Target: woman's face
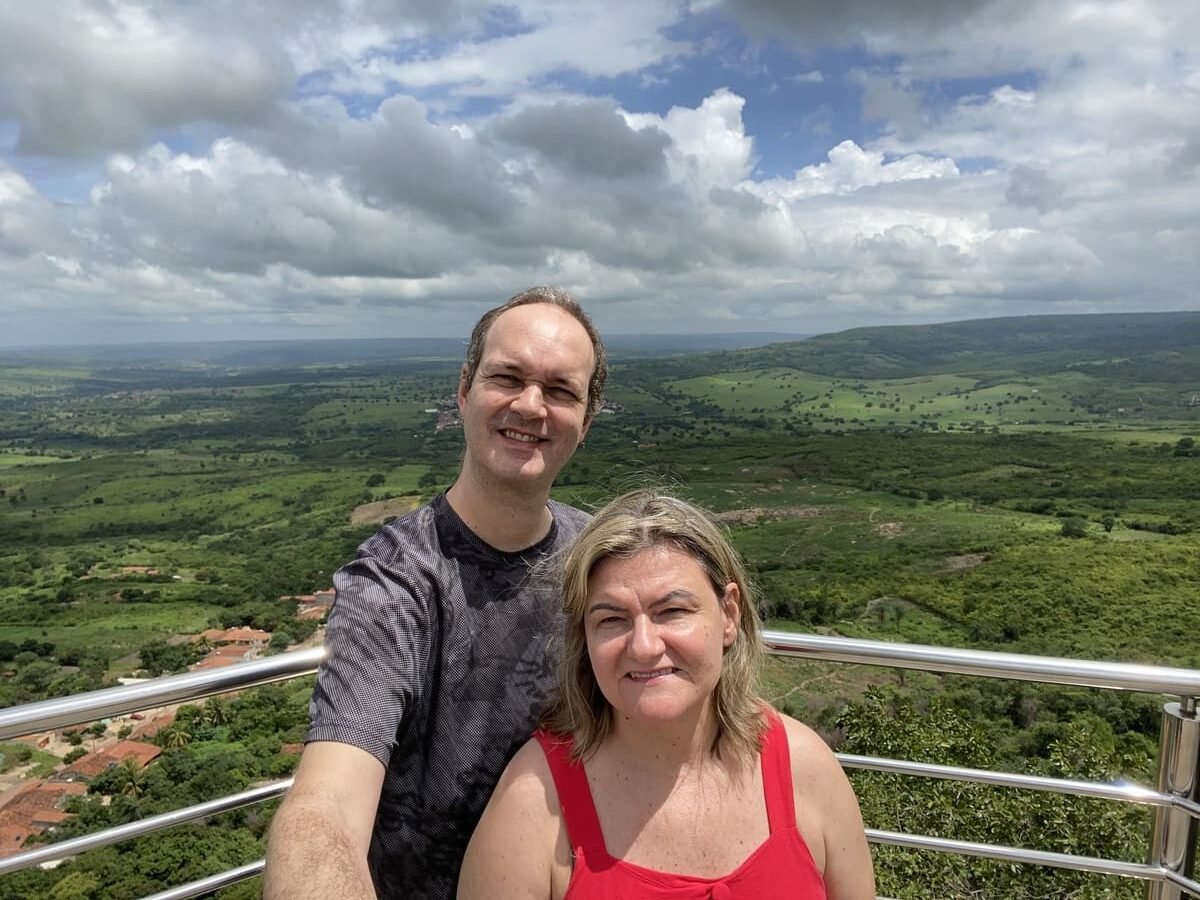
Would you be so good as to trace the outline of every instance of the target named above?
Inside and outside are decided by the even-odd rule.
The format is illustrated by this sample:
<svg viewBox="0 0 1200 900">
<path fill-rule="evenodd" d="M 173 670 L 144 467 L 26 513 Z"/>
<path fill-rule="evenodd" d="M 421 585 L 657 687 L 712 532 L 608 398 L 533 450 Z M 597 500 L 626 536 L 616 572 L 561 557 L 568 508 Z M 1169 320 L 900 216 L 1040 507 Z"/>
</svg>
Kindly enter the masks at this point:
<svg viewBox="0 0 1200 900">
<path fill-rule="evenodd" d="M 630 557 L 609 557 L 597 564 L 591 574 L 584 622 L 589 656 L 598 685 L 619 719 L 634 724 L 674 723 L 692 717 L 700 725 L 711 712 L 711 698 L 720 676 L 724 651 L 736 638 L 740 598 L 737 584 L 730 582 L 718 595 L 700 564 L 689 554 L 667 543 L 642 550 Z"/>
</svg>

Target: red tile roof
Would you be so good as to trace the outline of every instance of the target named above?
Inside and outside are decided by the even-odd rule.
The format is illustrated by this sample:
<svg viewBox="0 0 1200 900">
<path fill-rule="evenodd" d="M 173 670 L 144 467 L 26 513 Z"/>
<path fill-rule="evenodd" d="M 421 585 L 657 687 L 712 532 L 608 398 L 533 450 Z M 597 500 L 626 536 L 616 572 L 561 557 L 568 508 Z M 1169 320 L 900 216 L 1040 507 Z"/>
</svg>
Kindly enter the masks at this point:
<svg viewBox="0 0 1200 900">
<path fill-rule="evenodd" d="M 90 780 L 127 759 L 135 759 L 140 769 L 161 754 L 161 748 L 150 744 L 127 740 L 122 741 L 102 750 L 87 754 L 77 760 L 61 772 L 62 776 L 69 779 L 77 779 Z"/>
<path fill-rule="evenodd" d="M 39 832 L 30 825 L 0 824 L 0 857 L 10 856 L 20 852 L 26 839 L 31 835 Z"/>
</svg>

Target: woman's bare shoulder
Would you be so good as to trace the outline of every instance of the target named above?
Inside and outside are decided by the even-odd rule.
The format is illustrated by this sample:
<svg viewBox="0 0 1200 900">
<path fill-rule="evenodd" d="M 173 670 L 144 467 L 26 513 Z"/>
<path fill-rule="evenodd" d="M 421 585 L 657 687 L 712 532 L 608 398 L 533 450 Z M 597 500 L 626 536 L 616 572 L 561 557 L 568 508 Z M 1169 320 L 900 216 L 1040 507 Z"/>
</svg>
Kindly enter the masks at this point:
<svg viewBox="0 0 1200 900">
<path fill-rule="evenodd" d="M 562 828 L 560 807 L 552 775 L 541 747 L 535 738 L 521 747 L 505 769 L 468 846 L 460 878 L 458 897 L 462 900 L 526 900 L 531 897 L 540 900 L 561 895 L 558 885 L 564 881 L 561 870 L 569 854 Z"/>
<path fill-rule="evenodd" d="M 783 713 L 779 714 L 786 730 L 795 790 L 803 794 L 815 793 L 819 796 L 829 796 L 828 788 L 831 778 L 834 782 L 845 783 L 846 779 L 843 769 L 826 741 L 811 727 Z"/>
</svg>

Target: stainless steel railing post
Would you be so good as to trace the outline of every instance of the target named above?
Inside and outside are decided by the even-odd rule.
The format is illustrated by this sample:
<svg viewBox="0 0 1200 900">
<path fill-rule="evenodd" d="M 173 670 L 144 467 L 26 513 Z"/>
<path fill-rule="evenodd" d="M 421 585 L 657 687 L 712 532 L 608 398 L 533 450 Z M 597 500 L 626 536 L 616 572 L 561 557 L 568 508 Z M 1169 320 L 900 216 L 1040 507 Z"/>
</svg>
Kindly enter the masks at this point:
<svg viewBox="0 0 1200 900">
<path fill-rule="evenodd" d="M 1160 737 L 1160 752 L 1158 786 L 1160 792 L 1194 802 L 1200 798 L 1200 721 L 1197 717 L 1197 699 L 1185 696 L 1181 701 L 1164 704 Z M 1190 879 L 1194 874 L 1199 821 L 1185 810 L 1177 807 L 1159 807 L 1155 815 L 1150 857 L 1150 863 Z M 1169 880 L 1151 883 L 1147 890 L 1147 900 L 1181 900 L 1191 894 Z"/>
</svg>

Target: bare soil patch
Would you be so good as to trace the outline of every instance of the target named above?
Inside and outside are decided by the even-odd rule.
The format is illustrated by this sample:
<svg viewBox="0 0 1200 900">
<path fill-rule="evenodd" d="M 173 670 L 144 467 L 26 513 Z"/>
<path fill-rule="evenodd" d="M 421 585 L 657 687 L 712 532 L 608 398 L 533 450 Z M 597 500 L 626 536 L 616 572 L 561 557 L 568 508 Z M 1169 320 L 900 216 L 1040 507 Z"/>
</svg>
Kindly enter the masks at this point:
<svg viewBox="0 0 1200 900">
<path fill-rule="evenodd" d="M 729 510 L 715 514 L 715 518 L 722 523 L 737 525 L 749 525 L 756 524 L 762 521 L 779 521 L 783 520 L 813 518 L 822 515 L 820 507 L 802 506 L 784 506 L 782 507 L 752 507 L 743 509 Z"/>
<path fill-rule="evenodd" d="M 405 497 L 370 502 L 357 507 L 352 511 L 350 519 L 351 524 L 355 525 L 376 523 L 381 524 L 389 518 L 404 514 L 418 507 L 418 502 L 415 498 Z"/>
<path fill-rule="evenodd" d="M 885 539 L 893 539 L 901 535 L 904 530 L 903 524 L 899 522 L 882 522 L 874 525 L 874 531 L 881 537 Z"/>
<path fill-rule="evenodd" d="M 955 572 L 968 570 L 977 566 L 986 561 L 990 556 L 986 553 L 973 553 L 946 557 L 943 561 L 943 572 Z"/>
</svg>

